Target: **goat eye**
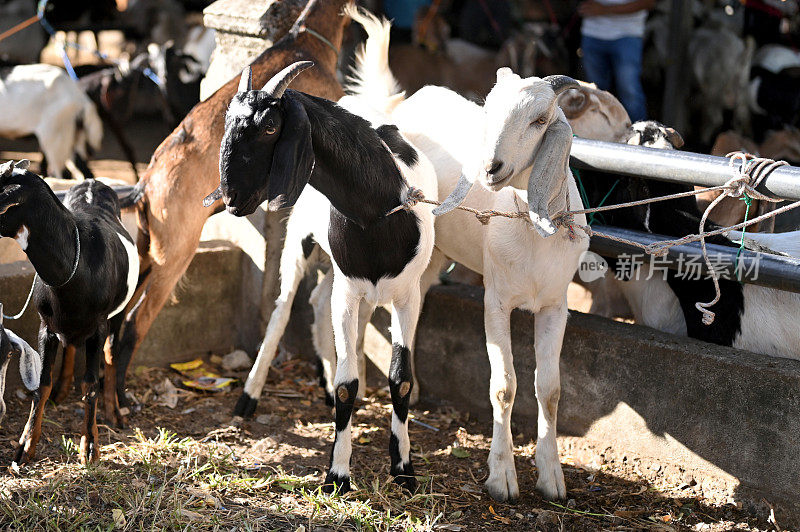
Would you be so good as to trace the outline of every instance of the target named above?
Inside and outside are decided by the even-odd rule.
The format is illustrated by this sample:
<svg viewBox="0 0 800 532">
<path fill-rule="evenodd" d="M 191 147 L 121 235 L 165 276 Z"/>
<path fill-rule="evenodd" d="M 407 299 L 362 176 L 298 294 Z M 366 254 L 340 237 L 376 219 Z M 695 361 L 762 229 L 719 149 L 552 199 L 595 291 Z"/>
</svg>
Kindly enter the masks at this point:
<svg viewBox="0 0 800 532">
<path fill-rule="evenodd" d="M 274 125 L 275 124 L 269 123 L 264 129 L 264 131 L 266 134 L 271 135 L 275 133 L 276 129 Z"/>
<path fill-rule="evenodd" d="M 545 117 L 539 117 L 539 118 L 532 122 L 531 125 L 531 126 L 538 125 L 545 125 L 547 122 L 547 118 Z"/>
</svg>

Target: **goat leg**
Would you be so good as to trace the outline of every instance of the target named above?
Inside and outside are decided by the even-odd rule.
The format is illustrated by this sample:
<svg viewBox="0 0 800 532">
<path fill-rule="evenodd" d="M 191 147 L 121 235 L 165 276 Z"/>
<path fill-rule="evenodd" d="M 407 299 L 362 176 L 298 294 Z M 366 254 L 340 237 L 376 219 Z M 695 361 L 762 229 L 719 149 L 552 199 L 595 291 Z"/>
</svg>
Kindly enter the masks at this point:
<svg viewBox="0 0 800 532">
<path fill-rule="evenodd" d="M 75 346 L 69 344 L 65 349 L 61 368 L 58 381 L 57 392 L 53 401 L 57 404 L 62 403 L 68 396 L 74 380 L 74 365 L 76 350 Z"/>
<path fill-rule="evenodd" d="M 104 417 L 107 423 L 111 424 L 117 428 L 124 428 L 128 422 L 120 407 L 124 397 L 124 384 L 125 372 L 120 370 L 118 360 L 114 355 L 114 348 L 119 340 L 123 314 L 121 314 L 109 321 L 110 333 L 105 343 L 104 350 L 104 363 L 105 367 L 103 385 L 103 391 Z M 127 361 L 124 368 L 127 369 Z"/>
<path fill-rule="evenodd" d="M 19 441 L 19 446 L 14 454 L 12 464 L 21 465 L 25 464 L 32 460 L 35 456 L 36 447 L 41 436 L 41 428 L 45 406 L 52 390 L 52 376 L 53 366 L 59 346 L 59 341 L 56 335 L 51 332 L 42 324 L 40 328 L 39 339 L 39 347 L 43 357 L 43 364 L 39 388 L 33 392 L 33 398 L 31 410 L 28 420 Z"/>
<path fill-rule="evenodd" d="M 99 458 L 99 438 L 96 420 L 96 413 L 99 388 L 99 376 L 100 356 L 107 337 L 107 325 L 103 324 L 99 330 L 86 341 L 86 372 L 83 380 L 82 387 L 84 406 L 84 419 L 81 429 L 80 460 L 82 465 L 96 462 Z"/>
</svg>

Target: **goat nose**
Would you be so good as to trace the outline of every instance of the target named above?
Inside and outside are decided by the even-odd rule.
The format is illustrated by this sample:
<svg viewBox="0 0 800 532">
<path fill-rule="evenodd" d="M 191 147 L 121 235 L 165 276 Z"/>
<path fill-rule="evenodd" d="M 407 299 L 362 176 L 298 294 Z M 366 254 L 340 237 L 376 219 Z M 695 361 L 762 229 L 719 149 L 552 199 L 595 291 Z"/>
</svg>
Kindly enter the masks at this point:
<svg viewBox="0 0 800 532">
<path fill-rule="evenodd" d="M 493 160 L 485 166 L 486 173 L 491 175 L 496 173 L 502 168 L 503 164 L 501 161 L 497 161 Z"/>
</svg>

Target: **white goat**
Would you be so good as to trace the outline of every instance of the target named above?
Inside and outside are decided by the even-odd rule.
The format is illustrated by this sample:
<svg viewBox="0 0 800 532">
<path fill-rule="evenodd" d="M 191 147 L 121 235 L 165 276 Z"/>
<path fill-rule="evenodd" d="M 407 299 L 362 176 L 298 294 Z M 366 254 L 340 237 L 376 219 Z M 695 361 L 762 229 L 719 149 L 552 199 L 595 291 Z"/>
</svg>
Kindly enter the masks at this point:
<svg viewBox="0 0 800 532">
<path fill-rule="evenodd" d="M 555 99 L 562 90 L 578 85 L 568 78 L 522 79 L 506 68 L 498 70 L 498 79 L 483 108 L 442 87 L 426 87 L 398 105 L 391 116 L 401 130 L 434 164 L 442 199 L 447 191 L 457 190 L 445 203 L 451 207 L 466 195 L 465 204 L 472 208 L 511 211 L 528 208 L 537 231 L 532 231 L 526 220 L 497 218 L 485 227 L 472 215 L 459 210 L 436 218 L 436 249 L 423 281 L 423 295 L 434 281 L 446 256 L 484 275 L 487 348 L 491 364 L 490 397 L 494 414 L 493 438 L 489 458 L 490 475 L 486 483 L 489 493 L 497 500 L 515 499 L 519 494 L 514 463 L 510 418 L 516 391 L 516 381 L 511 350 L 510 321 L 512 309 L 522 308 L 535 313 L 536 393 L 539 406 L 538 437 L 536 460 L 539 476 L 536 488 L 547 498 L 565 498 L 566 490 L 556 445 L 556 416 L 560 391 L 559 358 L 567 317 L 566 292 L 583 252 L 588 248 L 588 239 L 579 233 L 572 238 L 566 230 L 555 228 L 549 216 L 561 210 L 583 208 L 578 191 L 567 165 L 572 132 Z M 390 110 L 398 100 L 386 59 L 389 27 L 365 13 L 349 12 L 350 16 L 365 27 L 369 36 L 365 55 L 357 60 L 355 92 L 375 106 Z M 316 339 L 329 335 L 323 291 L 330 290 L 330 281 L 323 282 L 314 293 Z M 485 168 L 480 181 L 498 192 L 493 193 L 481 186 L 470 190 L 466 181 L 477 178 L 477 168 Z M 319 355 L 332 367 L 333 349 L 318 340 Z M 585 216 L 577 215 L 575 221 L 585 225 Z"/>
<path fill-rule="evenodd" d="M 32 134 L 36 136 L 41 150 L 54 177 L 62 177 L 65 168 L 76 155 L 85 160 L 90 156 L 90 150 L 100 150 L 102 138 L 102 123 L 94 105 L 78 85 L 61 68 L 43 64 L 33 64 L 0 69 L 0 107 L 4 110 L 3 119 L 0 123 L 0 137 L 16 138 Z"/>
</svg>

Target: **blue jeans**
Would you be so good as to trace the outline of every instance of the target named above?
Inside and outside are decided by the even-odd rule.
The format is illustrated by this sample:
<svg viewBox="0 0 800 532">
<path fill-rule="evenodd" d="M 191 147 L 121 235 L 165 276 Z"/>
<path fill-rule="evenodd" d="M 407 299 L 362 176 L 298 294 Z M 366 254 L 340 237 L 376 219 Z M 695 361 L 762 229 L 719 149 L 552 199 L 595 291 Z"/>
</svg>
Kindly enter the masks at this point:
<svg viewBox="0 0 800 532">
<path fill-rule="evenodd" d="M 604 40 L 583 35 L 582 39 L 583 65 L 588 81 L 596 83 L 599 89 L 612 92 L 619 98 L 633 122 L 646 119 L 646 101 L 641 82 L 642 56 L 643 39 L 638 37 L 626 37 L 614 40 Z"/>
</svg>

